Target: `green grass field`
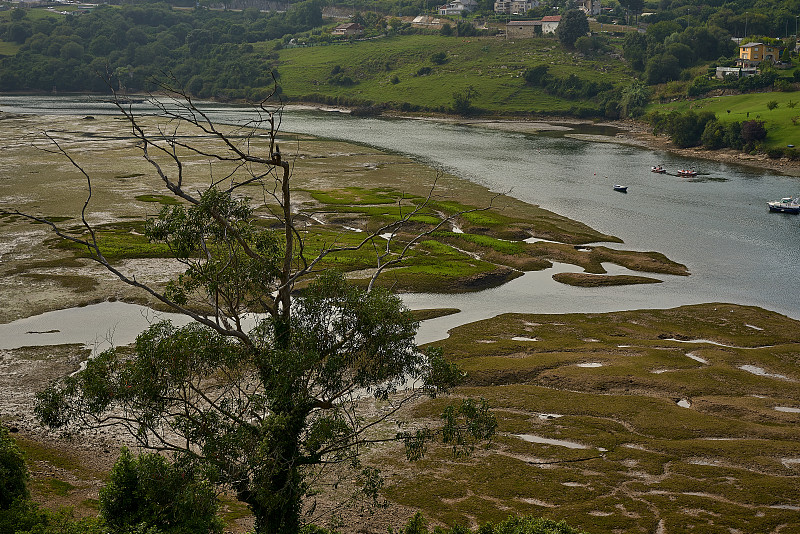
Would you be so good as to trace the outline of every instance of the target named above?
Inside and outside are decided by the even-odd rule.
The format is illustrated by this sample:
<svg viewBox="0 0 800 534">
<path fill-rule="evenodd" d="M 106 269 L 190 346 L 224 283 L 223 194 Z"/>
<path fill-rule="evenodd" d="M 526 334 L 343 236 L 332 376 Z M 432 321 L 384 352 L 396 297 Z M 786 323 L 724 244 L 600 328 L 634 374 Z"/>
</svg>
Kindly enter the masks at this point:
<svg viewBox="0 0 800 534">
<path fill-rule="evenodd" d="M 701 99 L 651 105 L 647 110 L 661 112 L 678 111 L 682 112 L 692 110 L 699 112 L 709 111 L 715 113 L 718 119 L 723 122 L 753 120 L 763 120 L 768 133 L 766 141 L 767 145 L 773 147 L 784 147 L 790 144 L 800 146 L 800 105 L 792 107 L 796 104 L 800 104 L 800 92 L 768 92 L 705 98 Z M 778 106 L 771 111 L 767 104 L 771 101 L 777 102 Z"/>
<path fill-rule="evenodd" d="M 280 83 L 286 96 L 295 99 L 314 94 L 375 102 L 407 103 L 429 109 L 451 108 L 454 93 L 472 86 L 478 94 L 473 103 L 477 107 L 503 113 L 526 112 L 563 112 L 575 107 L 586 107 L 586 102 L 566 100 L 525 85 L 523 75 L 526 69 L 541 64 L 550 65 L 552 74 L 562 77 L 574 73 L 580 78 L 625 85 L 632 79 L 623 62 L 605 55 L 594 58 L 582 58 L 561 49 L 557 41 L 551 38 L 523 39 L 512 41 L 499 37 L 476 37 L 462 38 L 431 35 L 413 35 L 334 45 L 280 50 Z M 329 83 L 331 72 L 338 65 L 344 75 L 355 81 L 355 85 L 345 86 Z M 440 65 L 434 64 L 430 57 L 439 52 L 445 52 L 447 61 Z M 430 74 L 416 75 L 421 67 L 430 67 Z"/>
<path fill-rule="evenodd" d="M 0 56 L 8 56 L 15 55 L 18 51 L 21 46 L 12 42 L 0 41 Z"/>
</svg>

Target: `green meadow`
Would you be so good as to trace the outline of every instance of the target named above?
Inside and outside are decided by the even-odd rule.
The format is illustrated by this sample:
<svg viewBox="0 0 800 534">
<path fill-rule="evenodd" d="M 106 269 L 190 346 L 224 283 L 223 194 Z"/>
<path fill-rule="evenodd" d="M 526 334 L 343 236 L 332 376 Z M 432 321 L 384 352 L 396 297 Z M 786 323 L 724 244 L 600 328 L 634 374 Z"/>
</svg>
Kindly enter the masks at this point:
<svg viewBox="0 0 800 534">
<path fill-rule="evenodd" d="M 430 110 L 448 109 L 452 106 L 453 94 L 471 87 L 478 93 L 473 104 L 479 108 L 501 113 L 561 113 L 588 105 L 544 93 L 541 89 L 526 86 L 523 76 L 526 69 L 543 64 L 550 66 L 551 73 L 561 78 L 573 74 L 583 79 L 622 85 L 630 83 L 632 78 L 624 62 L 606 55 L 584 58 L 564 50 L 554 38 L 508 40 L 501 37 L 444 37 L 436 35 L 411 35 L 325 46 L 289 48 L 279 51 L 280 82 L 284 96 L 302 101 L 304 96 L 315 95 L 375 103 L 390 102 L 399 107 L 402 103 Z M 356 83 L 349 85 L 331 84 L 331 73 L 337 68 Z M 431 59 L 436 53 L 445 52 L 445 63 L 436 65 Z M 418 74 L 422 67 L 431 68 L 428 74 Z"/>
</svg>

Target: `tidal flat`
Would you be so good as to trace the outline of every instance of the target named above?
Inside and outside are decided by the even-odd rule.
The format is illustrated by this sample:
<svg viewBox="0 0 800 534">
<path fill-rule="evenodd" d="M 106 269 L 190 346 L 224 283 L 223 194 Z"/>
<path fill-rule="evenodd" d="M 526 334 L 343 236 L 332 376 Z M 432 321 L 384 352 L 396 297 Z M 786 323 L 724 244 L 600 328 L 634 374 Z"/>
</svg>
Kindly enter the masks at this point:
<svg viewBox="0 0 800 534">
<path fill-rule="evenodd" d="M 412 249 L 407 260 L 386 274 L 381 282 L 399 291 L 476 291 L 501 284 L 528 271 L 550 267 L 553 261 L 576 264 L 596 275 L 605 272 L 600 262 L 611 262 L 640 272 L 688 275 L 686 267 L 652 251 L 630 252 L 595 245 L 588 254 L 575 245 L 622 242 L 618 237 L 603 234 L 582 223 L 437 170 L 403 156 L 360 145 L 286 133 L 278 139 L 285 157 L 292 160 L 296 222 L 310 254 L 333 244 L 352 245 L 377 228 L 398 219 L 424 203 L 424 207 L 394 239 L 392 254 L 413 236 L 449 216 L 455 217 Z M 114 264 L 141 281 L 160 285 L 179 273 L 181 266 L 170 259 L 166 245 L 149 243 L 143 234 L 144 219 L 175 203 L 140 152 L 123 119 L 109 116 L 87 117 L 17 115 L 1 115 L 0 144 L 5 158 L 0 174 L 0 205 L 6 212 L 16 210 L 50 220 L 80 238 L 85 235 L 80 213 L 88 197 L 87 178 L 58 150 L 63 149 L 92 178 L 92 195 L 86 211 L 86 220 L 97 229 L 101 250 Z M 154 302 L 119 282 L 89 259 L 85 250 L 58 240 L 46 225 L 8 214 L 0 216 L 0 300 L 6 304 L 0 311 L 0 324 L 54 310 L 114 299 L 156 306 Z M 371 246 L 369 251 L 334 256 L 325 266 L 348 272 L 352 278 L 368 277 L 377 262 Z M 208 160 L 188 153 L 184 159 L 186 177 L 198 190 L 210 184 Z M 266 202 L 257 211 L 263 225 L 275 224 Z M 214 140 L 198 135 L 197 143 L 210 145 Z M 245 188 L 243 195 L 257 195 L 255 188 Z M 554 242 L 529 243 L 530 237 Z"/>
<path fill-rule="evenodd" d="M 422 509 L 427 516 L 446 523 L 498 521 L 511 514 L 534 514 L 565 521 L 590 533 L 797 532 L 800 507 L 800 414 L 800 372 L 800 322 L 759 308 L 715 303 L 663 310 L 558 315 L 508 314 L 455 328 L 448 339 L 436 343 L 468 372 L 468 382 L 457 394 L 487 399 L 499 421 L 498 436 L 489 447 L 476 449 L 474 458 L 454 459 L 446 446 L 433 449 L 425 460 L 409 466 L 397 461 L 391 467 L 397 473 L 388 491 L 391 500 Z M 447 401 L 435 399 L 417 407 L 414 416 L 433 419 Z M 756 375 L 749 368 L 755 365 L 764 371 Z"/>
<path fill-rule="evenodd" d="M 439 346 L 468 372 L 468 382 L 455 394 L 487 397 L 501 425 L 492 444 L 467 458 L 454 459 L 447 447 L 433 447 L 422 462 L 407 464 L 398 449 L 378 448 L 369 453 L 387 477 L 385 496 L 397 506 L 387 522 L 398 528 L 416 508 L 435 521 L 473 525 L 519 513 L 562 519 L 589 532 L 793 532 L 800 503 L 800 416 L 791 409 L 800 407 L 800 324 L 781 315 L 750 307 L 712 304 L 664 310 L 558 315 L 506 315 L 456 328 Z M 407 158 L 368 147 L 287 133 L 280 140 L 283 153 L 292 159 L 298 220 L 311 252 L 334 242 L 350 243 L 425 200 L 436 183 L 430 202 L 400 240 L 455 212 L 491 204 L 494 209 L 461 216 L 416 247 L 408 264 L 387 273 L 386 283 L 400 291 L 471 291 L 500 284 L 526 270 L 542 269 L 554 261 L 581 266 L 589 275 L 602 276 L 608 262 L 644 273 L 689 275 L 687 268 L 656 252 L 615 251 L 612 247 L 619 239 L 562 216 L 443 173 Z M 5 162 L 0 172 L 0 206 L 45 217 L 82 236 L 80 213 L 87 196 L 86 179 L 40 133 L 47 130 L 94 179 L 88 220 L 99 229 L 101 246 L 117 267 L 159 287 L 181 272 L 181 265 L 168 259 L 168 251 L 143 239 L 142 219 L 172 202 L 127 134 L 124 120 L 107 118 L 17 116 L 3 119 L 0 137 Z M 71 504 L 84 514 L 96 513 L 96 489 L 116 454 L 117 436 L 107 432 L 81 443 L 60 441 L 37 428 L 31 417 L 31 396 L 49 380 L 75 371 L 90 353 L 81 346 L 60 346 L 0 350 L 3 377 L 0 419 L 21 431 L 26 449 L 43 451 L 36 460 L 34 496 L 51 505 Z M 0 219 L 0 324 L 52 310 L 113 299 L 155 305 L 93 263 L 82 250 L 60 244 L 46 226 L 7 214 Z M 375 255 L 364 253 L 338 257 L 326 266 L 350 272 L 354 281 L 370 275 Z M 435 398 L 402 415 L 407 421 L 436 421 L 444 400 Z M 347 525 L 354 531 L 386 532 L 385 524 L 353 512 Z M 187 158 L 190 179 L 200 188 L 208 184 L 207 165 L 199 158 Z M 231 530 L 245 513 L 229 501 Z M 60 451 L 77 463 L 62 466 Z M 746 371 L 749 366 L 765 370 L 763 376 Z M 262 224 L 272 224 L 265 208 Z"/>
</svg>

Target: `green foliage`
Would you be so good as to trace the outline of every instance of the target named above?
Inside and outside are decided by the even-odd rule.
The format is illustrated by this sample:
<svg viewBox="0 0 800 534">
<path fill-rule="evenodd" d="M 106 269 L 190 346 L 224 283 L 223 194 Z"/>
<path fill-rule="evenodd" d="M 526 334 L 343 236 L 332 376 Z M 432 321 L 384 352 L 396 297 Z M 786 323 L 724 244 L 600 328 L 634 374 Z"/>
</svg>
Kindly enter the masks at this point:
<svg viewBox="0 0 800 534">
<path fill-rule="evenodd" d="M 545 86 L 548 79 L 548 65 L 542 64 L 525 70 L 524 77 L 526 83 L 536 86 Z"/>
<path fill-rule="evenodd" d="M 623 89 L 621 94 L 620 105 L 623 118 L 624 117 L 641 115 L 650 99 L 650 90 L 643 82 L 635 81 Z"/>
<path fill-rule="evenodd" d="M 293 5 L 291 12 L 262 13 L 255 17 L 240 11 L 179 10 L 165 4 L 129 5 L 121 7 L 102 6 L 80 16 L 55 18 L 43 23 L 25 18 L 0 27 L 0 34 L 21 46 L 14 56 L 0 58 L 0 90 L 37 90 L 108 91 L 107 85 L 97 73 L 112 72 L 114 88 L 137 91 L 153 88 L 147 80 L 165 71 L 173 72 L 180 85 L 187 87 L 198 96 L 249 98 L 271 85 L 270 58 L 254 48 L 253 44 L 308 30 L 322 24 L 320 3 L 316 0 L 307 0 Z"/>
<path fill-rule="evenodd" d="M 713 113 L 705 112 L 698 114 L 693 111 L 689 111 L 684 113 L 674 112 L 667 114 L 655 114 L 650 116 L 650 121 L 653 126 L 656 133 L 661 132 L 665 133 L 670 136 L 673 143 L 677 146 L 683 148 L 699 145 L 708 123 L 717 121 Z"/>
<path fill-rule="evenodd" d="M 472 84 L 463 90 L 454 92 L 453 95 L 453 105 L 452 103 L 453 112 L 462 116 L 468 116 L 473 114 L 477 111 L 472 105 L 473 99 L 479 96 Z"/>
<path fill-rule="evenodd" d="M 771 100 L 767 102 L 767 108 L 771 111 L 775 109 L 779 106 L 778 102 L 775 100 Z"/>
<path fill-rule="evenodd" d="M 26 484 L 29 476 L 22 452 L 11 437 L 4 426 L 0 425 L 0 510 L 8 510 L 15 501 L 28 498 L 28 492 Z"/>
<path fill-rule="evenodd" d="M 647 61 L 644 74 L 647 84 L 652 85 L 666 82 L 678 79 L 680 75 L 680 65 L 678 59 L 671 54 L 665 53 L 649 58 Z"/>
<path fill-rule="evenodd" d="M 166 534 L 217 534 L 222 532 L 222 524 L 217 515 L 217 500 L 213 487 L 188 466 L 172 465 L 162 456 L 152 453 L 141 454 L 135 457 L 124 447 L 111 472 L 108 483 L 100 490 L 100 511 L 107 525 L 112 533 L 124 534 L 135 530 L 146 532 L 153 530 Z"/>
<path fill-rule="evenodd" d="M 556 29 L 556 35 L 561 43 L 563 45 L 570 48 L 574 47 L 579 37 L 584 36 L 589 32 L 589 25 L 585 14 L 581 10 L 573 9 L 568 11 L 563 15 L 561 20 Z"/>
<path fill-rule="evenodd" d="M 464 399 L 459 406 L 450 405 L 446 407 L 442 417 L 444 424 L 442 431 L 443 442 L 452 446 L 453 455 L 458 458 L 471 454 L 478 442 L 485 442 L 493 436 L 497 427 L 496 417 L 490 412 L 489 406 L 485 399 L 478 401 L 471 399 Z"/>
<path fill-rule="evenodd" d="M 436 64 L 437 65 L 441 65 L 447 62 L 447 55 L 443 50 L 432 55 L 430 59 L 432 63 Z"/>
<path fill-rule="evenodd" d="M 107 534 L 107 530 L 102 520 L 95 518 L 88 518 L 76 519 L 71 509 L 63 509 L 56 511 L 51 511 L 41 507 L 34 502 L 26 499 L 17 501 L 7 510 L 0 510 L 0 534 Z M 149 534 L 160 534 L 156 531 Z"/>
<path fill-rule="evenodd" d="M 29 474 L 22 452 L 4 427 L 0 425 L 0 534 L 100 534 L 105 532 L 101 521 L 90 518 L 75 520 L 71 511 L 67 509 L 54 512 L 39 507 L 35 502 L 31 501 L 27 486 Z M 51 486 L 55 486 L 56 491 L 63 487 L 72 487 L 68 483 L 55 479 L 51 479 Z"/>
<path fill-rule="evenodd" d="M 212 508 L 205 489 L 180 485 L 197 483 L 196 476 L 229 488 L 254 513 L 256 533 L 296 533 L 300 526 L 302 505 L 320 469 L 342 463 L 357 471 L 364 497 L 376 499 L 382 486 L 378 470 L 360 466 L 362 448 L 374 441 L 386 441 L 373 431 L 400 406 L 421 395 L 434 395 L 454 386 L 463 375 L 434 352 L 427 359 L 414 344 L 418 322 L 398 297 L 375 285 L 365 289 L 352 284 L 325 263 L 349 253 L 358 256 L 381 232 L 407 233 L 402 224 L 441 224 L 441 217 L 423 198 L 400 198 L 383 190 L 346 189 L 320 198 L 331 211 L 343 197 L 370 205 L 341 208 L 387 214 L 388 223 L 371 235 L 337 239 L 335 246 L 324 242 L 331 233 L 309 234 L 293 222 L 296 206 L 292 201 L 291 164 L 282 160 L 275 142 L 276 130 L 269 130 L 268 138 L 213 136 L 201 145 L 183 145 L 190 136 L 174 142 L 219 162 L 221 178 L 203 191 L 188 191 L 162 174 L 169 190 L 183 202 L 165 206 L 144 225 L 147 240 L 165 245 L 186 270 L 164 290 L 145 288 L 160 300 L 195 320 L 180 329 L 168 322 L 156 323 L 137 337 L 134 347 L 111 349 L 89 360 L 84 370 L 60 380 L 38 394 L 35 410 L 39 420 L 51 427 L 73 429 L 118 423 L 125 427 L 143 447 L 172 453 L 172 466 L 158 456 L 146 455 L 134 460 L 125 452 L 100 503 L 104 516 L 117 532 L 135 529 L 183 532 L 217 531 L 210 521 Z M 451 442 L 463 452 L 492 430 L 486 406 L 466 403 L 449 419 Z M 471 275 L 493 267 L 433 241 L 422 241 L 423 233 L 412 236 L 418 245 L 408 254 L 421 257 L 418 267 L 425 269 L 439 263 L 437 253 L 457 258 L 446 266 L 469 269 Z M 144 145 L 153 142 L 146 130 L 162 139 L 163 127 L 129 116 Z M 200 113 L 183 94 L 175 93 L 195 114 L 185 119 L 185 127 L 217 132 L 212 125 L 191 122 Z M 403 260 L 390 243 L 386 255 L 372 254 L 384 267 Z M 380 409 L 365 417 L 357 409 L 366 394 L 374 398 Z M 398 223 L 397 209 L 379 203 L 397 200 L 406 217 Z M 162 155 L 181 168 L 181 156 L 167 149 Z M 243 197 L 241 187 L 258 191 L 259 201 Z M 268 145 L 268 156 L 245 150 Z M 171 509 L 165 503 L 171 494 L 179 508 Z M 254 310 L 265 312 L 254 320 L 250 315 Z M 434 429 L 423 438 L 442 435 Z"/>
<path fill-rule="evenodd" d="M 638 32 L 631 32 L 625 35 L 623 42 L 623 51 L 625 58 L 630 64 L 633 69 L 641 72 L 645 69 L 647 49 L 647 38 Z"/>
<path fill-rule="evenodd" d="M 764 126 L 764 121 L 758 120 L 751 120 L 749 121 L 744 121 L 741 126 L 741 136 L 744 143 L 751 143 L 761 141 L 765 139 L 767 135 L 766 129 Z"/>
</svg>

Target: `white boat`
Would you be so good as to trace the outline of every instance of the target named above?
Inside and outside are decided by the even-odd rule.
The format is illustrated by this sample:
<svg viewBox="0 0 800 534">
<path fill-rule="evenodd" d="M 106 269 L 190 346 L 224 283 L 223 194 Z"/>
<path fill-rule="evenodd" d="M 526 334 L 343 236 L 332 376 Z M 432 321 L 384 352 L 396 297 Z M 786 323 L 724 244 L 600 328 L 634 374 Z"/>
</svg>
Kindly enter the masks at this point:
<svg viewBox="0 0 800 534">
<path fill-rule="evenodd" d="M 662 165 L 651 166 L 651 172 L 662 174 L 667 172 L 666 169 L 664 169 Z"/>
<path fill-rule="evenodd" d="M 785 197 L 776 201 L 769 201 L 767 204 L 770 211 L 796 214 L 800 213 L 800 197 Z"/>
<path fill-rule="evenodd" d="M 616 184 L 612 186 L 615 191 L 626 193 L 627 191 L 627 186 Z"/>
<path fill-rule="evenodd" d="M 682 169 L 676 173 L 680 176 L 692 177 L 697 175 L 697 171 L 694 170 Z"/>
</svg>

